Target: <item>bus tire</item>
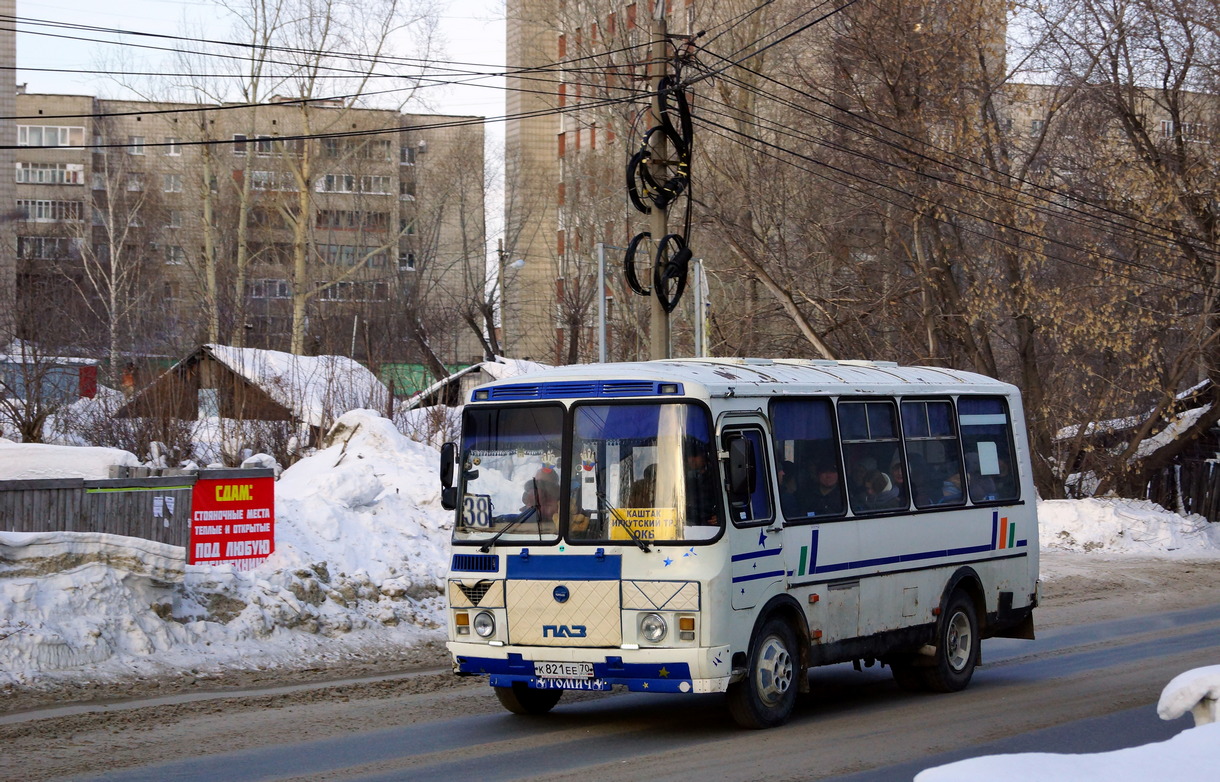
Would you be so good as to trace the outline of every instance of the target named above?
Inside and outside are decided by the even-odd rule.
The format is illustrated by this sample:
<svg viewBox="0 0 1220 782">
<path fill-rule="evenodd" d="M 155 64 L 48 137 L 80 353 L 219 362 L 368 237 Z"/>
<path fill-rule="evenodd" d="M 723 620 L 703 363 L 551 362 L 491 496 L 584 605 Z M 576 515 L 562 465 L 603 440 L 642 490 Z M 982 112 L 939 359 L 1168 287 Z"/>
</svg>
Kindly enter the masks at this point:
<svg viewBox="0 0 1220 782">
<path fill-rule="evenodd" d="M 794 707 L 799 683 L 797 679 L 801 672 L 796 637 L 788 623 L 773 617 L 764 624 L 752 645 L 746 678 L 729 685 L 727 698 L 730 714 L 740 726 L 751 729 L 762 729 L 782 725 L 789 719 Z"/>
<path fill-rule="evenodd" d="M 964 592 L 954 591 L 937 625 L 936 652 L 932 665 L 923 670 L 927 688 L 935 692 L 954 692 L 962 690 L 969 684 L 979 658 L 980 641 L 974 603 Z"/>
<path fill-rule="evenodd" d="M 494 687 L 495 692 L 501 704 L 510 712 L 520 715 L 538 715 L 547 713 L 557 704 L 563 693 L 563 689 L 540 689 L 530 688 L 525 682 L 515 682 L 509 687 Z"/>
</svg>

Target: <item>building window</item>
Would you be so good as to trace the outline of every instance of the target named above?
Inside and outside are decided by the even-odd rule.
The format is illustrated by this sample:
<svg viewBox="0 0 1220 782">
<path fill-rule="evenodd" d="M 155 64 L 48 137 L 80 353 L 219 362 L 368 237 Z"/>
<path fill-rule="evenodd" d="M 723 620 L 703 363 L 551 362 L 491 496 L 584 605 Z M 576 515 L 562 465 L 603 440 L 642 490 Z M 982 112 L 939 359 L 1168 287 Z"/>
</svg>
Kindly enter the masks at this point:
<svg viewBox="0 0 1220 782">
<path fill-rule="evenodd" d="M 24 260 L 55 260 L 67 258 L 75 255 L 72 251 L 76 245 L 72 239 L 64 237 L 26 236 L 28 237 L 17 236 L 17 258 Z"/>
<path fill-rule="evenodd" d="M 255 151 L 257 155 L 264 156 L 272 155 L 273 149 L 273 144 L 272 137 L 267 135 L 260 135 L 256 138 L 255 145 Z"/>
<path fill-rule="evenodd" d="M 179 210 L 169 210 L 167 216 L 167 221 L 166 226 L 169 228 L 182 228 L 182 212 Z"/>
<path fill-rule="evenodd" d="M 415 182 L 412 180 L 402 180 L 400 183 L 400 200 L 407 201 L 411 201 L 415 200 L 416 194 Z"/>
<path fill-rule="evenodd" d="M 16 182 L 20 184 L 61 184 L 76 185 L 83 184 L 83 176 L 84 168 L 83 164 L 41 163 L 28 163 L 16 162 Z"/>
<path fill-rule="evenodd" d="M 164 139 L 166 145 L 165 148 L 165 154 L 168 156 L 181 156 L 181 146 L 180 139 L 172 137 L 168 137 Z"/>
<path fill-rule="evenodd" d="M 403 145 L 400 149 L 400 165 L 416 165 L 416 160 L 417 150 L 415 146 L 411 145 Z"/>
<path fill-rule="evenodd" d="M 18 146 L 45 147 L 79 147 L 83 145 L 84 127 L 55 126 L 18 125 Z"/>
<path fill-rule="evenodd" d="M 144 175 L 140 172 L 128 172 L 125 179 L 126 186 L 126 190 L 134 192 L 142 191 L 144 188 Z"/>
<path fill-rule="evenodd" d="M 1041 119 L 1033 119 L 1030 121 L 1031 135 L 1039 135 L 1043 133 L 1045 126 L 1045 120 Z"/>
<path fill-rule="evenodd" d="M 180 246 L 175 246 L 171 245 L 165 247 L 165 263 L 171 265 L 183 265 L 186 261 L 186 257 L 185 250 Z"/>
<path fill-rule="evenodd" d="M 128 138 L 127 153 L 133 155 L 145 155 L 145 137 L 141 136 L 129 136 Z"/>
<path fill-rule="evenodd" d="M 291 174 L 257 170 L 248 172 L 250 176 L 251 186 L 253 190 L 291 192 L 296 190 Z"/>
<path fill-rule="evenodd" d="M 398 267 L 399 271 L 416 271 L 416 255 L 412 252 L 406 252 L 400 251 L 398 258 Z"/>
<path fill-rule="evenodd" d="M 248 282 L 249 297 L 256 299 L 291 299 L 291 288 L 288 281 L 283 279 L 255 279 Z"/>
<path fill-rule="evenodd" d="M 237 156 L 243 156 L 247 154 L 247 136 L 243 134 L 233 134 L 233 154 Z"/>
<path fill-rule="evenodd" d="M 163 191 L 169 193 L 179 193 L 183 191 L 183 179 L 182 174 L 170 173 L 163 175 Z"/>
<path fill-rule="evenodd" d="M 18 199 L 17 204 L 17 210 L 22 216 L 18 218 L 31 222 L 76 222 L 82 220 L 83 208 L 83 202 L 74 201 L 33 200 Z"/>
</svg>

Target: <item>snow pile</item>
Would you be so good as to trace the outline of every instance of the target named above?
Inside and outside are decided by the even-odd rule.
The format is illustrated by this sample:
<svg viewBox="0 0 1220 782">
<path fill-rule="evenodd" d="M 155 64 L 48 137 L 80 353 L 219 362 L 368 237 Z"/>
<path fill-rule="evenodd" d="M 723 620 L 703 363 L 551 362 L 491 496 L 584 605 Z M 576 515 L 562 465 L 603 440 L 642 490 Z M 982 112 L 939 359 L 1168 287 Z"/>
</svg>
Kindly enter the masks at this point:
<svg viewBox="0 0 1220 782">
<path fill-rule="evenodd" d="M 1220 524 L 1213 524 L 1199 516 L 1183 517 L 1149 501 L 1107 498 L 1041 501 L 1038 505 L 1040 543 L 1043 548 L 1109 554 L 1168 556 L 1181 558 L 1220 557 Z"/>
<path fill-rule="evenodd" d="M 40 444 L 19 444 L 0 438 L 0 476 L 5 480 L 41 479 L 52 478 L 79 478 L 90 480 L 110 478 L 109 470 L 112 465 L 139 466 L 140 462 L 134 454 L 119 449 L 99 447 L 78 447 Z"/>
<path fill-rule="evenodd" d="M 239 572 L 230 567 L 186 566 L 184 549 L 134 538 L 82 533 L 0 533 L 0 686 L 58 679 L 108 679 L 191 670 L 291 667 L 343 659 L 353 654 L 391 653 L 439 637 L 444 614 L 441 597 L 451 522 L 439 505 L 438 452 L 400 436 L 390 423 L 368 410 L 344 414 L 332 432 L 331 445 L 288 469 L 276 486 L 276 553 L 255 571 Z"/>
<path fill-rule="evenodd" d="M 973 782 L 978 779 L 993 782 L 1025 782 L 1029 780 L 1070 780 L 1074 782 L 1114 782 L 1118 780 L 1173 780 L 1177 782 L 1208 782 L 1216 778 L 1216 747 L 1220 745 L 1220 722 L 1216 722 L 1217 699 L 1220 695 L 1220 666 L 1210 666 L 1186 672 L 1176 677 L 1164 688 L 1158 704 L 1158 715 L 1165 720 L 1176 719 L 1194 709 L 1197 727 L 1188 729 L 1166 741 L 1102 753 L 1077 754 L 1027 753 L 978 757 L 926 770 L 915 776 L 915 782 Z"/>
<path fill-rule="evenodd" d="M 303 567 L 312 562 L 326 561 L 331 569 L 350 574 L 362 571 L 379 584 L 389 578 L 405 584 L 409 578 L 416 591 L 438 593 L 446 569 L 452 514 L 439 507 L 439 455 L 436 450 L 403 437 L 389 421 L 366 409 L 343 414 L 328 434 L 330 446 L 286 469 L 277 485 L 277 548 L 270 564 L 283 568 Z"/>
<path fill-rule="evenodd" d="M 97 533 L 0 533 L 0 582 L 4 598 L 0 613 L 0 670 L 11 671 L 23 668 L 66 669 L 99 663 L 118 655 L 143 656 L 171 646 L 181 635 L 181 628 L 160 618 L 169 615 L 171 595 L 168 584 L 182 579 L 184 568 L 183 549 L 156 542 Z"/>
<path fill-rule="evenodd" d="M 974 758 L 926 770 L 916 775 L 915 782 L 1027 782 L 1031 780 L 1059 780 L 1075 782 L 1115 782 L 1119 780 L 1172 780 L 1176 782 L 1212 782 L 1216 777 L 1216 748 L 1220 743 L 1220 722 L 1186 730 L 1167 741 L 1103 753 L 1081 754 L 1024 753 Z"/>
<path fill-rule="evenodd" d="M 1169 720 L 1177 719 L 1189 711 L 1193 713 L 1196 725 L 1208 724 L 1220 721 L 1220 665 L 1191 670 L 1175 677 L 1164 689 L 1158 703 L 1157 711 L 1161 719 Z"/>
</svg>

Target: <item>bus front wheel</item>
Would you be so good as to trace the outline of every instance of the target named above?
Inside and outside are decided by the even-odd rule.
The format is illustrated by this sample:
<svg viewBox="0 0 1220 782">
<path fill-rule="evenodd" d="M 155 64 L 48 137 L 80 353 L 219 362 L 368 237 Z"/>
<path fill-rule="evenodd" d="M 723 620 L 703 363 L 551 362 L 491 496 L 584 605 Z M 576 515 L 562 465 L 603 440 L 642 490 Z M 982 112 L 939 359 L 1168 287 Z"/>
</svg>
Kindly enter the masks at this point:
<svg viewBox="0 0 1220 782">
<path fill-rule="evenodd" d="M 757 729 L 779 726 L 788 720 L 794 707 L 798 688 L 797 678 L 800 674 L 799 653 L 794 633 L 788 624 L 775 617 L 765 622 L 752 647 L 746 678 L 729 685 L 727 695 L 729 711 L 736 722 L 743 727 Z"/>
<path fill-rule="evenodd" d="M 964 592 L 954 592 L 937 626 L 936 652 L 933 664 L 924 670 L 925 683 L 930 690 L 943 693 L 960 691 L 969 684 L 979 658 L 980 642 L 974 602 Z"/>
<path fill-rule="evenodd" d="M 523 682 L 515 682 L 509 687 L 494 687 L 495 692 L 502 705 L 510 712 L 521 715 L 539 715 L 549 712 L 559 701 L 563 693 L 563 689 L 537 689 L 531 688 Z"/>
</svg>

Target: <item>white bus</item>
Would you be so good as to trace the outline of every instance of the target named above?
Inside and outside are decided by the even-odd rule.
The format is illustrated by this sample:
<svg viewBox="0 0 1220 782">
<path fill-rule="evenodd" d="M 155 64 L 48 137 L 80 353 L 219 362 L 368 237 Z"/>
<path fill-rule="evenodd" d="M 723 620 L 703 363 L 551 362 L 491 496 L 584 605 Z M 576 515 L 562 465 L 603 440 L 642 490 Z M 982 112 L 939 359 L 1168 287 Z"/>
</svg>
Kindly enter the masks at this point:
<svg viewBox="0 0 1220 782">
<path fill-rule="evenodd" d="M 512 712 L 537 714 L 551 710 L 565 690 L 628 690 L 671 693 L 725 692 L 732 717 L 748 728 L 774 727 L 789 719 L 798 691 L 808 691 L 810 667 L 845 662 L 888 665 L 902 687 L 948 692 L 966 688 L 978 663 L 981 639 L 994 636 L 1032 638 L 1038 587 L 1038 541 L 1030 458 L 1019 392 L 1012 386 L 969 372 L 877 362 L 740 359 L 695 359 L 563 367 L 480 386 L 465 401 L 460 442 L 442 447 L 442 503 L 457 512 L 448 584 L 449 644 L 456 674 L 488 676 L 502 704 Z"/>
</svg>

